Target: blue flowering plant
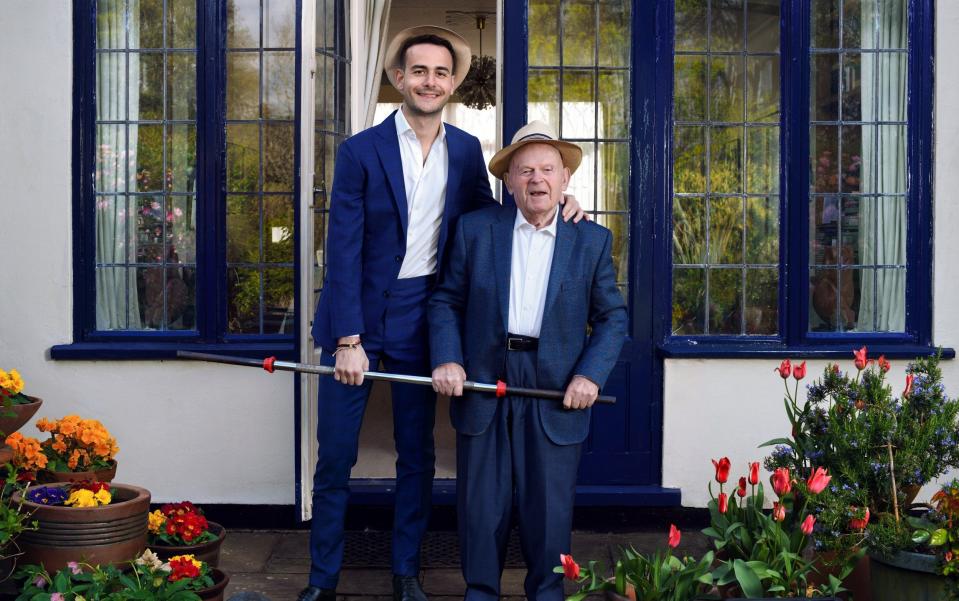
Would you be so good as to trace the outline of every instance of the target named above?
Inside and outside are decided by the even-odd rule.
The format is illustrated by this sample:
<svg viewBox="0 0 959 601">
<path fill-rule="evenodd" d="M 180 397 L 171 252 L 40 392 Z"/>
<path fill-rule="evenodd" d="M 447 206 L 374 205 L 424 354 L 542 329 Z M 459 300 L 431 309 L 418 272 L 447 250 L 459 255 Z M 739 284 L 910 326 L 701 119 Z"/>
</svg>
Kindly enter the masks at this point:
<svg viewBox="0 0 959 601">
<path fill-rule="evenodd" d="M 833 477 L 832 482 L 815 501 L 816 531 L 813 538 L 817 549 L 845 551 L 862 546 L 865 540 L 864 526 L 882 514 L 900 514 L 911 501 L 922 485 L 959 465 L 959 401 L 946 397 L 938 356 L 917 359 L 908 365 L 903 390 L 897 394 L 886 380 L 891 364 L 882 356 L 870 360 L 865 346 L 854 353 L 854 370 L 844 371 L 837 365 L 827 365 L 820 379 L 805 387 L 805 401 L 800 400 L 799 379 L 785 360 L 777 370 L 786 383 L 785 408 L 791 427 L 790 436 L 767 441 L 764 446 L 776 446 L 765 462 L 766 469 L 786 468 L 803 478 L 808 477 L 814 466 L 823 466 Z M 789 374 L 796 383 L 790 386 Z"/>
</svg>

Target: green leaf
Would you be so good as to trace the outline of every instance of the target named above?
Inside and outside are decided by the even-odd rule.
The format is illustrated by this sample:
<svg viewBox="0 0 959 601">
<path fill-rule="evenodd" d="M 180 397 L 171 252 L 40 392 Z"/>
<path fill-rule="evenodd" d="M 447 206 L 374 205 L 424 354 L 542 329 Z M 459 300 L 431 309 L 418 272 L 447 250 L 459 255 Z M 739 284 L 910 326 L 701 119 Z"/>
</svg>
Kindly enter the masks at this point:
<svg viewBox="0 0 959 601">
<path fill-rule="evenodd" d="M 763 595 L 763 590 L 761 582 L 757 575 L 747 563 L 737 558 L 733 563 L 733 569 L 739 584 L 747 598 L 761 598 Z"/>
<path fill-rule="evenodd" d="M 759 445 L 760 448 L 766 446 L 781 445 L 785 445 L 793 448 L 793 441 L 787 438 L 776 438 L 763 443 Z"/>
<path fill-rule="evenodd" d="M 914 530 L 911 540 L 917 544 L 923 544 L 927 542 L 931 537 L 930 532 L 926 530 Z"/>
<path fill-rule="evenodd" d="M 947 529 L 939 528 L 932 533 L 930 544 L 934 546 L 941 546 L 947 542 L 948 534 Z"/>
</svg>

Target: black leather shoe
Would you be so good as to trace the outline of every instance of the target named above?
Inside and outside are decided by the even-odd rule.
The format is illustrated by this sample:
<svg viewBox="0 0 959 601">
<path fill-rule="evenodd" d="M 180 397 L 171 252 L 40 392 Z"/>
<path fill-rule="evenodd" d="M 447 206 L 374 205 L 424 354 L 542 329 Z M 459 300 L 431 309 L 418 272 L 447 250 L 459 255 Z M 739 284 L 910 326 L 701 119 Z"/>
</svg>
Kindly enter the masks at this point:
<svg viewBox="0 0 959 601">
<path fill-rule="evenodd" d="M 323 589 L 312 585 L 301 590 L 297 597 L 297 601 L 336 601 L 336 595 L 335 590 L 329 589 Z"/>
<path fill-rule="evenodd" d="M 413 576 L 403 576 L 393 574 L 393 601 L 428 601 L 417 577 Z"/>
</svg>

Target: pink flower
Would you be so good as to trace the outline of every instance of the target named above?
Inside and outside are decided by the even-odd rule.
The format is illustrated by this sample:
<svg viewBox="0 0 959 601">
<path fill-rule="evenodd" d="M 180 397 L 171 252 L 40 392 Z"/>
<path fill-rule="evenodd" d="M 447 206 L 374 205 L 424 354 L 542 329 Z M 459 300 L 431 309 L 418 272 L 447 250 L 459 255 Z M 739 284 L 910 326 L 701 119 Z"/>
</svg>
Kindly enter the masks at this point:
<svg viewBox="0 0 959 601">
<path fill-rule="evenodd" d="M 807 536 L 811 534 L 813 530 L 815 522 L 815 517 L 810 513 L 801 524 L 801 530 L 803 534 Z"/>
<path fill-rule="evenodd" d="M 37 575 L 33 581 L 33 583 L 36 587 L 41 588 L 45 588 L 45 587 L 47 583 L 46 579 L 41 575 Z"/>
<path fill-rule="evenodd" d="M 786 512 L 785 505 L 777 501 L 774 504 L 772 515 L 774 521 L 781 522 L 785 520 Z"/>
<path fill-rule="evenodd" d="M 789 378 L 791 371 L 791 365 L 789 359 L 784 359 L 778 368 L 774 368 L 774 371 L 778 371 L 780 375 L 784 380 Z"/>
<path fill-rule="evenodd" d="M 72 561 L 67 563 L 67 567 L 71 570 L 72 574 L 76 575 L 80 574 L 82 570 L 81 569 L 78 563 L 74 561 Z"/>
<path fill-rule="evenodd" d="M 906 386 L 901 396 L 906 397 L 910 395 L 912 391 L 914 376 L 913 374 L 907 374 L 906 379 Z"/>
<path fill-rule="evenodd" d="M 775 470 L 771 478 L 773 489 L 780 498 L 791 491 L 791 478 L 788 468 L 780 467 Z"/>
<path fill-rule="evenodd" d="M 793 367 L 792 375 L 797 381 L 803 379 L 806 374 L 806 361 L 803 361 L 802 363 Z"/>
<path fill-rule="evenodd" d="M 672 548 L 676 548 L 680 544 L 681 536 L 681 531 L 672 524 L 671 523 L 668 538 L 668 545 Z"/>
<path fill-rule="evenodd" d="M 50 598 L 50 601 L 65 601 L 65 597 L 62 593 L 56 592 L 58 593 L 53 593 Z"/>
<path fill-rule="evenodd" d="M 828 484 L 832 477 L 828 475 L 827 470 L 821 467 L 815 468 L 807 481 L 807 486 L 812 494 L 819 494 Z"/>
<path fill-rule="evenodd" d="M 858 351 L 854 351 L 854 363 L 858 370 L 863 370 L 867 366 L 869 362 L 867 358 L 867 347 L 863 345 Z"/>
</svg>

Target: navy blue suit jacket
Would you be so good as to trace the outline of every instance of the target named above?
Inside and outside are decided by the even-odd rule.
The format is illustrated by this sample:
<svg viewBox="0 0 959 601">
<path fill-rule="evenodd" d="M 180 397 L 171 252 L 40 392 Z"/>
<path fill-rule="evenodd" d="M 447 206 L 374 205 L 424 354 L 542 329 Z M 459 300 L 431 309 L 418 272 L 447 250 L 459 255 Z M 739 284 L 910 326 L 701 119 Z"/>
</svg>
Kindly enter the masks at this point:
<svg viewBox="0 0 959 601">
<path fill-rule="evenodd" d="M 616 362 L 625 337 L 627 318 L 623 298 L 616 285 L 611 256 L 611 231 L 590 221 L 564 222 L 558 215 L 557 234 L 549 277 L 537 356 L 537 387 L 564 390 L 574 375 L 583 375 L 602 387 Z M 516 208 L 497 206 L 463 216 L 457 226 L 441 281 L 431 297 L 428 310 L 432 367 L 452 361 L 464 366 L 468 380 L 491 383 L 504 378 L 508 315 L 512 242 Z M 546 434 L 557 445 L 581 443 L 588 435 L 590 411 L 566 411 L 558 401 L 539 401 L 539 409 Z M 452 426 L 463 435 L 479 435 L 488 428 L 496 411 L 496 400 L 490 394 L 468 393 L 451 401 Z"/>
<path fill-rule="evenodd" d="M 339 337 L 368 332 L 381 322 L 386 308 L 385 293 L 396 279 L 405 256 L 408 221 L 408 208 L 394 112 L 384 121 L 345 140 L 337 152 L 331 196 L 326 255 L 326 274 L 312 329 L 314 339 L 323 349 L 333 349 Z M 449 230 L 463 212 L 496 203 L 492 195 L 479 140 L 460 129 L 445 123 L 449 167 L 444 215 L 439 235 L 437 265 L 442 267 Z"/>
</svg>

